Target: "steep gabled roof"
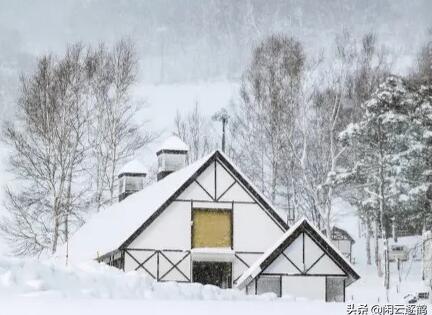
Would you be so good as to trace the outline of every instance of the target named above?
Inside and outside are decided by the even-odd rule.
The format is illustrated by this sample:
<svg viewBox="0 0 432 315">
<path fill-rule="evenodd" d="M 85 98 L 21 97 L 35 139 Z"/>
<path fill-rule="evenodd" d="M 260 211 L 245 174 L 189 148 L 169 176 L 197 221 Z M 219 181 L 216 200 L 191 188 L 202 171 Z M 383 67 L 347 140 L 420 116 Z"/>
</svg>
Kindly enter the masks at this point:
<svg viewBox="0 0 432 315">
<path fill-rule="evenodd" d="M 335 226 L 333 228 L 333 233 L 340 233 L 342 235 L 352 243 L 355 243 L 355 241 L 351 235 L 345 230 L 339 227 Z"/>
<path fill-rule="evenodd" d="M 275 211 L 266 198 L 257 191 L 251 183 L 220 150 L 215 152 L 151 185 L 104 210 L 91 217 L 70 239 L 69 246 L 70 260 L 77 261 L 94 259 L 122 248 L 125 248 L 169 206 L 215 159 L 224 164 L 252 194 L 256 199 L 285 231 L 288 227 Z M 58 250 L 55 256 L 59 257 L 65 254 L 65 247 Z"/>
<path fill-rule="evenodd" d="M 360 278 L 352 266 L 339 251 L 338 249 L 331 244 L 321 232 L 317 229 L 305 218 L 298 221 L 270 248 L 240 277 L 237 283 L 237 288 L 242 289 L 245 287 L 267 268 L 275 259 L 279 257 L 284 250 L 302 233 L 306 233 L 311 238 L 320 246 L 324 253 L 328 255 L 339 268 L 347 274 L 348 278 L 347 284 L 350 284 Z"/>
<path fill-rule="evenodd" d="M 338 240 L 338 239 L 334 237 L 339 234 L 340 235 L 345 239 L 350 241 L 350 242 L 354 244 L 355 242 L 355 241 L 351 235 L 345 230 L 339 227 L 335 226 L 333 226 L 332 231 L 332 237 L 331 235 L 332 240 Z M 323 229 L 322 232 L 323 234 L 327 234 L 326 229 Z"/>
</svg>

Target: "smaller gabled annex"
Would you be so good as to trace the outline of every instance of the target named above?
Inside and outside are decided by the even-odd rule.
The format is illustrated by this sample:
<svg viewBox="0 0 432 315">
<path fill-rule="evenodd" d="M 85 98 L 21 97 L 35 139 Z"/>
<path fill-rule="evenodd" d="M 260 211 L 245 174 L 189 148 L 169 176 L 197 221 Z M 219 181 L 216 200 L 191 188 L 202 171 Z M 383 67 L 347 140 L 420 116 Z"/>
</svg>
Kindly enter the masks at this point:
<svg viewBox="0 0 432 315">
<path fill-rule="evenodd" d="M 237 283 L 237 288 L 244 290 L 249 294 L 260 294 L 268 292 L 272 292 L 280 296 L 288 296 L 303 297 L 308 299 L 341 302 L 345 301 L 345 288 L 355 281 L 360 278 L 346 259 L 326 238 L 323 234 L 319 231 L 306 219 L 301 219 L 294 225 L 265 253 L 244 273 Z"/>
</svg>

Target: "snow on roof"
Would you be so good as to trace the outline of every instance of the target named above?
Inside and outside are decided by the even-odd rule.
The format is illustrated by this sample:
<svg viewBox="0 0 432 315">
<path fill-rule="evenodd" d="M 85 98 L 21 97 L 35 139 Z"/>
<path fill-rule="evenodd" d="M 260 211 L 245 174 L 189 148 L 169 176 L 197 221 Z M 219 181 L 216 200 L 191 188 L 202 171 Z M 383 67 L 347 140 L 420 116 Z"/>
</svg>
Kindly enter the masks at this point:
<svg viewBox="0 0 432 315">
<path fill-rule="evenodd" d="M 353 237 L 345 230 L 337 226 L 334 226 L 333 228 L 333 232 L 337 232 L 340 233 L 350 240 L 353 243 L 355 243 L 355 241 Z"/>
<path fill-rule="evenodd" d="M 148 170 L 137 160 L 132 160 L 124 165 L 120 170 L 118 174 L 132 173 L 141 174 L 148 174 Z"/>
<path fill-rule="evenodd" d="M 214 154 L 212 153 L 185 168 L 171 174 L 159 181 L 130 196 L 121 202 L 115 203 L 110 207 L 95 214 L 72 236 L 69 242 L 69 259 L 73 262 L 77 262 L 95 259 L 99 256 L 106 254 L 117 249 L 156 211 Z M 66 255 L 66 246 L 63 246 L 56 252 L 55 257 L 62 258 Z"/>
<path fill-rule="evenodd" d="M 302 224 L 306 223 L 321 237 L 325 240 L 327 240 L 326 236 L 325 236 L 305 217 L 303 217 L 290 227 L 286 233 L 276 242 L 253 264 L 250 267 L 239 279 L 237 283 L 237 288 L 241 289 L 248 285 L 250 281 L 251 281 L 262 272 L 261 266 L 266 259 L 284 243 L 286 239 L 296 231 Z M 349 261 L 340 252 L 331 242 L 327 241 L 327 245 L 333 249 L 353 271 L 354 269 Z"/>
<path fill-rule="evenodd" d="M 180 138 L 174 135 L 168 138 L 158 147 L 157 152 L 159 152 L 163 150 L 185 151 L 188 151 L 189 149 L 188 145 L 183 142 Z"/>
</svg>

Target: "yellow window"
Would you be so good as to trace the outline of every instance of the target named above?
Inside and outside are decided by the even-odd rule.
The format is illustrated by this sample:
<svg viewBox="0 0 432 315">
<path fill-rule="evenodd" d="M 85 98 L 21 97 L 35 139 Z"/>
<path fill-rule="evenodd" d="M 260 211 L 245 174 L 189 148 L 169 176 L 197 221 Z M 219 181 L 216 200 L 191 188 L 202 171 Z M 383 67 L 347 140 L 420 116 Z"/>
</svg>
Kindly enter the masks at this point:
<svg viewBox="0 0 432 315">
<path fill-rule="evenodd" d="M 232 247 L 232 221 L 231 211 L 208 209 L 193 209 L 192 248 L 217 247 Z"/>
</svg>

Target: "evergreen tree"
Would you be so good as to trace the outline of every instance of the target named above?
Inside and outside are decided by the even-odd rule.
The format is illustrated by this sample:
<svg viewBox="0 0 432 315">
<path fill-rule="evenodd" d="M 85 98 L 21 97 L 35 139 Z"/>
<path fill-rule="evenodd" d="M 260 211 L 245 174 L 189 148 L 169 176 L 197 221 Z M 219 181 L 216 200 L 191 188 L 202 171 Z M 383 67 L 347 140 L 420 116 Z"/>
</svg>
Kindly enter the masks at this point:
<svg viewBox="0 0 432 315">
<path fill-rule="evenodd" d="M 365 195 L 363 202 L 365 209 L 371 208 L 376 210 L 373 216 L 375 221 L 376 257 L 378 259 L 378 235 L 381 231 L 386 251 L 388 253 L 388 239 L 390 235 L 392 219 L 398 222 L 407 222 L 407 214 L 410 219 L 415 219 L 424 200 L 426 187 L 422 173 L 424 161 L 424 127 L 417 111 L 421 97 L 414 87 L 401 78 L 391 75 L 378 89 L 367 102 L 363 104 L 365 112 L 358 123 L 349 125 L 347 129 L 341 134 L 341 139 L 345 145 L 355 145 L 360 153 L 349 178 L 353 183 L 357 184 Z M 385 287 L 389 288 L 388 256 L 384 255 L 386 268 Z M 380 268 L 379 258 L 376 262 Z"/>
</svg>

